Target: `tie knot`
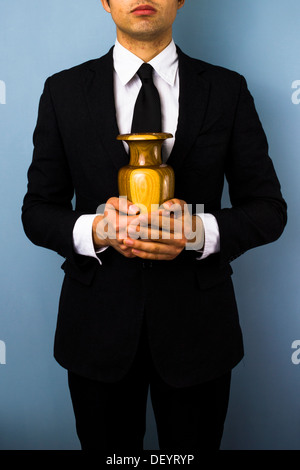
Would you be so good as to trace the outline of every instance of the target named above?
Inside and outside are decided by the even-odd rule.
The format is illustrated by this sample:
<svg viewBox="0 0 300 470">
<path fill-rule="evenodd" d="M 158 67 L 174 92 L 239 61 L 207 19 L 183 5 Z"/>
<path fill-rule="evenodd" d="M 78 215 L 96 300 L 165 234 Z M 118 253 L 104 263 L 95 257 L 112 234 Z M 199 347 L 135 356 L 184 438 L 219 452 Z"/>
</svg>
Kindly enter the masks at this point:
<svg viewBox="0 0 300 470">
<path fill-rule="evenodd" d="M 152 80 L 153 67 L 149 64 L 147 63 L 143 63 L 137 72 L 138 75 L 142 81 L 148 80 Z"/>
</svg>

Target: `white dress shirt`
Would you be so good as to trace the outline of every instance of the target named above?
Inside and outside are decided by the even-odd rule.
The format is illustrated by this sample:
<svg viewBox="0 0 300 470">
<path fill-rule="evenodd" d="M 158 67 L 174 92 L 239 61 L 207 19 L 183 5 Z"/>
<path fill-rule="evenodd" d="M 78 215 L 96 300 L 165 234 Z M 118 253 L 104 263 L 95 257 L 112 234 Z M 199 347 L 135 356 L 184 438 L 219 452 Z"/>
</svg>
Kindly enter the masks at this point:
<svg viewBox="0 0 300 470">
<path fill-rule="evenodd" d="M 136 73 L 142 64 L 142 60 L 125 48 L 116 40 L 113 52 L 114 74 L 114 93 L 117 123 L 120 134 L 126 134 L 131 132 L 131 126 L 135 102 L 141 87 L 141 81 Z M 179 82 L 178 57 L 175 44 L 173 40 L 166 48 L 149 62 L 153 68 L 153 81 L 160 95 L 162 118 L 162 132 L 167 132 L 175 136 L 178 121 L 179 109 Z M 73 230 L 73 245 L 76 253 L 96 258 L 102 264 L 97 254 L 109 247 L 107 247 L 95 252 L 92 236 L 92 225 L 96 214 L 89 214 L 78 217 Z M 204 213 L 199 215 L 203 222 L 205 233 L 205 243 L 199 260 L 203 259 L 211 254 L 219 251 L 219 228 L 214 215 Z M 162 160 L 166 162 L 173 148 L 175 137 L 164 142 L 162 150 Z M 125 148 L 128 152 L 128 145 L 124 142 Z"/>
</svg>

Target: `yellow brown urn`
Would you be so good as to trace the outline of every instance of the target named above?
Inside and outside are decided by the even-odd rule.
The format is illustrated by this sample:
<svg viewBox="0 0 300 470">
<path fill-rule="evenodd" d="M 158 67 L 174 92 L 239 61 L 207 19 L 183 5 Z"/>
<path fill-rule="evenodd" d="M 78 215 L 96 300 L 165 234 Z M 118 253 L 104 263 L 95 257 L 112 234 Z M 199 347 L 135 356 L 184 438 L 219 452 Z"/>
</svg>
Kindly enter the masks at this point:
<svg viewBox="0 0 300 470">
<path fill-rule="evenodd" d="M 130 157 L 129 164 L 119 169 L 118 178 L 119 195 L 126 198 L 139 207 L 141 212 L 148 212 L 158 209 L 162 203 L 174 197 L 175 176 L 173 170 L 169 165 L 162 163 L 161 152 L 162 145 L 165 139 L 173 137 L 172 134 L 164 133 L 147 133 L 124 134 L 117 136 L 117 139 L 124 141 L 129 145 Z"/>
</svg>

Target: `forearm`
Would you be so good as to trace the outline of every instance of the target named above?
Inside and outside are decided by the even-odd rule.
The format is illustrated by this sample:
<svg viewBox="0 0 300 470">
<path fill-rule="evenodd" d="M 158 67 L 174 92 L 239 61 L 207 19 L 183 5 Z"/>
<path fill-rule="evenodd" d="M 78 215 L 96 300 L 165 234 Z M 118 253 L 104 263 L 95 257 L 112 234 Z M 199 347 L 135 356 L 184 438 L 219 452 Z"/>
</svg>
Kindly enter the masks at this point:
<svg viewBox="0 0 300 470">
<path fill-rule="evenodd" d="M 278 200 L 268 201 L 259 200 L 250 202 L 239 206 L 213 211 L 213 214 L 216 218 L 219 227 L 220 237 L 220 249 L 221 259 L 224 263 L 232 261 L 247 251 L 256 247 L 264 245 L 276 241 L 281 235 L 287 222 L 286 205 L 283 200 L 279 199 Z"/>
<path fill-rule="evenodd" d="M 25 233 L 32 243 L 37 245 L 54 251 L 66 258 L 71 258 L 74 254 L 72 238 L 73 230 L 76 221 L 82 214 L 67 208 L 59 207 L 45 203 L 31 205 L 28 198 L 26 196 L 22 210 L 22 221 Z"/>
</svg>

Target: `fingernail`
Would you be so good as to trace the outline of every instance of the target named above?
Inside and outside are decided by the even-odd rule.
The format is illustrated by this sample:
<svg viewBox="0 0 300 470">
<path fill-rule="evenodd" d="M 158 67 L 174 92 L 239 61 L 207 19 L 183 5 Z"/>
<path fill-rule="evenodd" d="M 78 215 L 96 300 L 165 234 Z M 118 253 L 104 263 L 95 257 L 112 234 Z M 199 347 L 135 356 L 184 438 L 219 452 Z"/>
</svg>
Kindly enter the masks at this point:
<svg viewBox="0 0 300 470">
<path fill-rule="evenodd" d="M 138 207 L 134 205 L 131 205 L 129 208 L 128 213 L 131 214 L 136 214 L 140 211 Z"/>
<path fill-rule="evenodd" d="M 124 245 L 125 244 L 129 246 L 132 246 L 134 243 L 134 241 L 130 239 L 125 239 L 124 241 Z"/>
</svg>

